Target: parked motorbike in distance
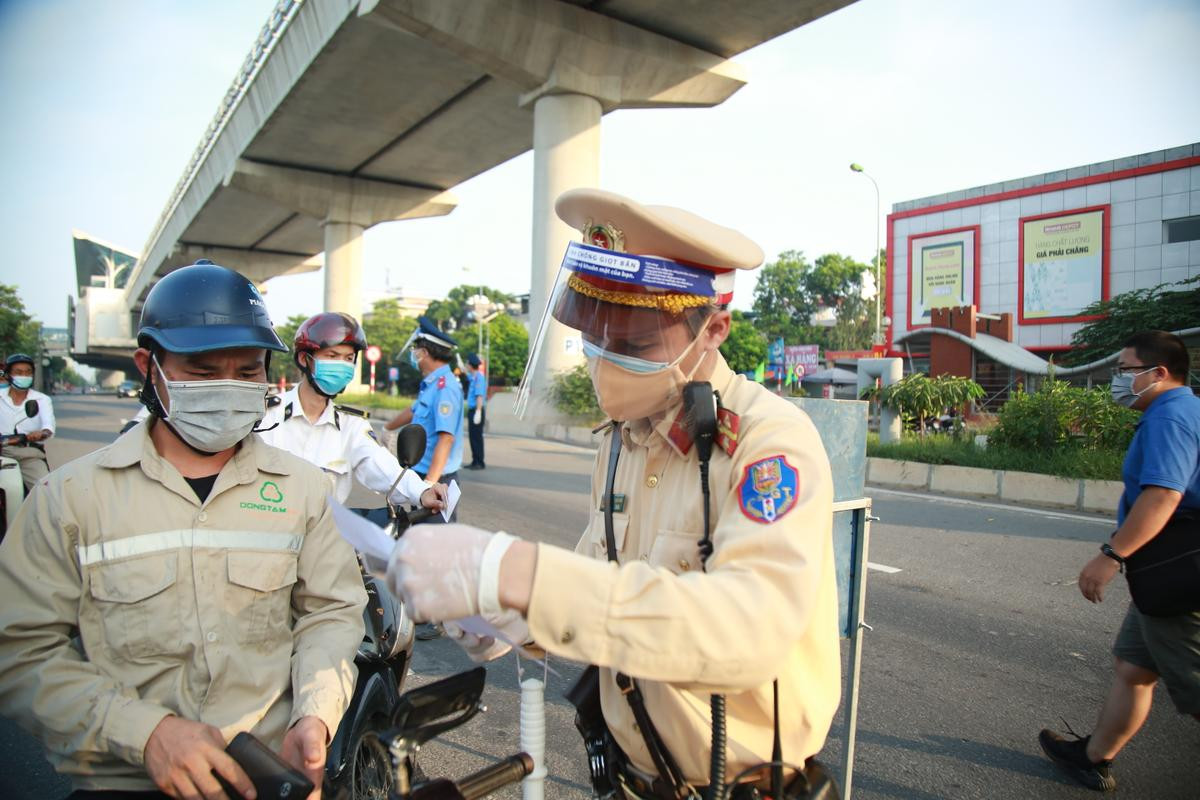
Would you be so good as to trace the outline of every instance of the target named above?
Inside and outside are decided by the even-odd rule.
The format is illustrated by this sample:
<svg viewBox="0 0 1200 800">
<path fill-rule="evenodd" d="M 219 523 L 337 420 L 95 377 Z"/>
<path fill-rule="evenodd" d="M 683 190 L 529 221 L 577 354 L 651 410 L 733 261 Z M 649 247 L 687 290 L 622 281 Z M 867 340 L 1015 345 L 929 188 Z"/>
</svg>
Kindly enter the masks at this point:
<svg viewBox="0 0 1200 800">
<path fill-rule="evenodd" d="M 355 657 L 358 676 L 353 696 L 329 746 L 325 773 L 327 785 L 335 791 L 345 790 L 347 800 L 385 800 L 392 785 L 393 772 L 388 756 L 371 744 L 379 732 L 389 727 L 394 713 L 401 703 L 401 693 L 414 647 L 414 627 L 400 600 L 391 594 L 384 581 L 369 574 L 364 568 L 362 573 L 368 600 L 364 610 L 364 636 Z M 400 429 L 397 441 L 396 457 L 403 468 L 392 489 L 425 452 L 426 434 L 422 426 L 411 424 Z M 434 512 L 424 508 L 408 511 L 387 501 L 387 530 L 396 540 L 412 525 L 429 518 Z"/>
<path fill-rule="evenodd" d="M 14 459 L 3 455 L 3 447 L 25 447 L 29 443 L 26 434 L 17 432 L 14 425 L 13 433 L 0 438 L 0 540 L 2 540 L 17 513 L 24 496 L 24 486 L 19 463 Z M 29 399 L 24 404 L 23 409 L 27 419 L 35 417 L 39 414 L 39 402 L 35 399 Z"/>
</svg>

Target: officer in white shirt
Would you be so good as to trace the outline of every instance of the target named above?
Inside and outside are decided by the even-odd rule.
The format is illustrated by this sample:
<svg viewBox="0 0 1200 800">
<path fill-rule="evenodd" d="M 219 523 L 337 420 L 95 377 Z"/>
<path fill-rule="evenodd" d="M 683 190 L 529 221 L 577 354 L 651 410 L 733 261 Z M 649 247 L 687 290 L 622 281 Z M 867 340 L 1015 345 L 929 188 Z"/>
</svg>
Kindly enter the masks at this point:
<svg viewBox="0 0 1200 800">
<path fill-rule="evenodd" d="M 304 377 L 271 407 L 257 429 L 267 443 L 288 451 L 320 467 L 331 478 L 334 495 L 339 502 L 346 503 L 355 478 L 368 489 L 384 494 L 395 504 L 411 503 L 438 510 L 445 506 L 446 486 L 425 482 L 412 470 L 392 489 L 401 468 L 393 454 L 380 444 L 363 411 L 345 406 L 337 406 L 332 401 L 352 380 L 357 369 L 357 356 L 367 345 L 363 329 L 353 317 L 345 313 L 327 312 L 310 317 L 297 329 L 292 356 Z"/>
<path fill-rule="evenodd" d="M 3 454 L 18 461 L 26 494 L 38 480 L 47 475 L 49 471 L 44 442 L 55 433 L 55 421 L 51 399 L 46 395 L 31 388 L 34 380 L 35 365 L 32 357 L 23 353 L 13 353 L 5 360 L 5 372 L 9 381 L 8 389 L 0 392 L 0 436 L 3 440 Z M 33 415 L 28 415 L 26 406 L 30 401 L 36 401 L 37 409 Z"/>
</svg>

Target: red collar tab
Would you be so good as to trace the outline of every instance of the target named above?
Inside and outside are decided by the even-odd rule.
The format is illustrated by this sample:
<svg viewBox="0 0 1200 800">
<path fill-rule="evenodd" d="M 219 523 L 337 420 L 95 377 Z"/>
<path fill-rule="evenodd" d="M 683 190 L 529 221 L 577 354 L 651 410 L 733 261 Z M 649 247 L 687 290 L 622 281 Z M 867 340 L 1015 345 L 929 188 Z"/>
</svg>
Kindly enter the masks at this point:
<svg viewBox="0 0 1200 800">
<path fill-rule="evenodd" d="M 693 444 L 691 436 L 684 423 L 685 417 L 685 412 L 681 410 L 676 417 L 671 426 L 668 432 L 667 437 L 671 444 L 683 455 L 687 455 Z"/>
<path fill-rule="evenodd" d="M 737 448 L 739 432 L 739 416 L 723 407 L 719 407 L 717 415 L 718 426 L 715 442 L 726 454 L 732 456 Z"/>
</svg>

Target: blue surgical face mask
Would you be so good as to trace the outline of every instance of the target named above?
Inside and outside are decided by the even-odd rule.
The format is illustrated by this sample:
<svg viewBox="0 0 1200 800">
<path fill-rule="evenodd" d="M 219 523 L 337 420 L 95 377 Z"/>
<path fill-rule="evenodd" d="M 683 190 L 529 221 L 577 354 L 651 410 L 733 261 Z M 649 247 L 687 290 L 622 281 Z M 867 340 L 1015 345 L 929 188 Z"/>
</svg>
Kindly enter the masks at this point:
<svg viewBox="0 0 1200 800">
<path fill-rule="evenodd" d="M 11 382 L 14 387 L 21 390 L 26 390 L 32 387 L 33 380 L 33 376 L 27 376 L 15 375 L 11 377 Z"/>
<path fill-rule="evenodd" d="M 589 358 L 600 358 L 635 373 L 651 373 L 661 371 L 669 366 L 669 362 L 663 362 L 651 361 L 635 357 L 611 352 L 584 340 L 583 349 L 585 356 Z"/>
<path fill-rule="evenodd" d="M 409 359 L 412 366 L 416 369 L 420 369 L 419 359 L 416 354 L 416 350 L 409 350 Z"/>
<path fill-rule="evenodd" d="M 341 393 L 354 377 L 356 367 L 354 363 L 338 359 L 315 359 L 312 374 L 313 381 L 322 393 L 331 396 Z"/>
</svg>

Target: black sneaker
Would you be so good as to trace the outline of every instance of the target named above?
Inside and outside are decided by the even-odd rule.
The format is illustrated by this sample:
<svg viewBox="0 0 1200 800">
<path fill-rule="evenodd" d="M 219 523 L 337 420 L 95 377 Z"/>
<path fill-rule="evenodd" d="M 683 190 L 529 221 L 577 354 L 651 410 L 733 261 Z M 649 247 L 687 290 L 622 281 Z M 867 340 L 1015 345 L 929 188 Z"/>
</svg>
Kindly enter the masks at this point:
<svg viewBox="0 0 1200 800">
<path fill-rule="evenodd" d="M 1116 789 L 1117 783 L 1111 772 L 1111 759 L 1093 763 L 1087 756 L 1086 749 L 1091 736 L 1068 740 L 1057 733 L 1048 729 L 1042 729 L 1039 734 L 1039 743 L 1047 756 L 1068 775 L 1089 788 L 1105 792 L 1110 792 Z"/>
</svg>

